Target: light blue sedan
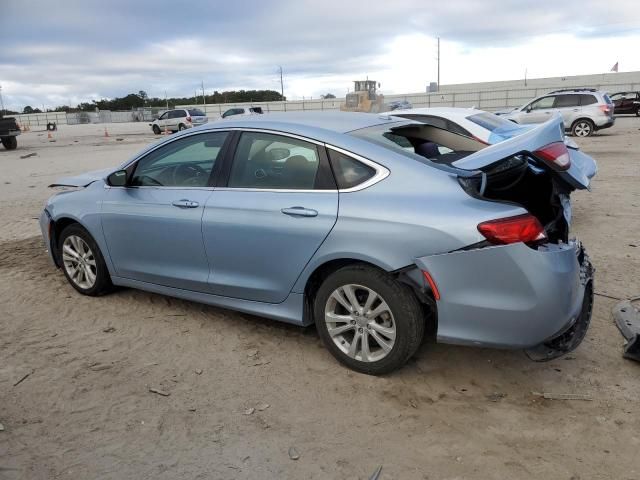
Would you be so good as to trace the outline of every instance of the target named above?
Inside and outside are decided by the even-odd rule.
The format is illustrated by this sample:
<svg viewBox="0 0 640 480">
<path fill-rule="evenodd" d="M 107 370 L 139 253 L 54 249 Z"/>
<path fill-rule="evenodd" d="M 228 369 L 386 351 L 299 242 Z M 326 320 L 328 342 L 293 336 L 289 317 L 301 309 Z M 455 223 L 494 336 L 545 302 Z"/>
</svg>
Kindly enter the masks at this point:
<svg viewBox="0 0 640 480">
<path fill-rule="evenodd" d="M 39 220 L 51 259 L 78 292 L 96 297 L 117 286 L 130 287 L 269 317 L 302 326 L 314 323 L 327 348 L 339 361 L 360 372 L 383 375 L 403 365 L 419 348 L 425 331 L 434 332 L 439 342 L 523 349 L 535 360 L 554 358 L 579 346 L 588 328 L 593 298 L 592 269 L 582 245 L 569 237 L 571 190 L 588 188 L 589 180 L 574 163 L 582 152 L 566 149 L 559 117 L 494 146 L 434 126 L 393 117 L 356 113 L 311 112 L 257 116 L 204 125 L 173 136 L 149 147 L 119 167 L 65 179 L 53 185 L 76 187 L 50 197 Z M 425 141 L 447 146 L 447 153 L 431 158 L 419 154 Z"/>
</svg>

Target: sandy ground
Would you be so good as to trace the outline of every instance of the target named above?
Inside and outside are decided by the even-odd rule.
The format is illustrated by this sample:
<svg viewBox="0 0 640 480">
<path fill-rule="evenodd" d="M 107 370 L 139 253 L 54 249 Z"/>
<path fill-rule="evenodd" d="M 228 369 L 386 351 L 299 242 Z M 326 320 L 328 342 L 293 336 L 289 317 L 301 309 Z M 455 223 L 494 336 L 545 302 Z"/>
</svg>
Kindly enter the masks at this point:
<svg viewBox="0 0 640 480">
<path fill-rule="evenodd" d="M 110 138 L 104 138 L 104 126 L 62 126 L 50 143 L 45 132 L 30 132 L 19 137 L 18 151 L 0 150 L 0 403 L 0 479 L 118 479 L 367 478 L 382 464 L 382 479 L 640 479 L 640 365 L 621 358 L 622 340 L 609 315 L 615 299 L 640 294 L 640 120 L 620 117 L 615 127 L 578 143 L 599 161 L 600 171 L 591 191 L 575 194 L 574 231 L 587 245 L 596 268 L 596 300 L 592 326 L 583 345 L 570 356 L 548 363 L 531 363 L 519 352 L 424 344 L 417 357 L 398 373 L 382 378 L 364 376 L 340 367 L 321 345 L 314 329 L 304 330 L 242 314 L 133 290 L 122 290 L 100 299 L 79 296 L 47 259 L 35 220 L 50 192 L 46 187 L 56 177 L 116 165 L 155 139 L 145 124 L 108 125 Z M 593 401 L 543 400 L 531 392 L 588 394 Z M 289 458 L 290 446 L 300 452 L 298 461 Z M 165 397 L 149 391 L 151 386 L 171 394 Z"/>
</svg>

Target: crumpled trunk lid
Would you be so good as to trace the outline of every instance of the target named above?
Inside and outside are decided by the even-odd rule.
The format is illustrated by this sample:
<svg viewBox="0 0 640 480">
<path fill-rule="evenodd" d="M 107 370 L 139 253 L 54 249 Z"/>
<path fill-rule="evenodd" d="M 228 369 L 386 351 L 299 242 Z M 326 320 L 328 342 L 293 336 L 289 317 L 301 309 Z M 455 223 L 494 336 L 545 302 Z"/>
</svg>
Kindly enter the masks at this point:
<svg viewBox="0 0 640 480">
<path fill-rule="evenodd" d="M 564 124 L 561 116 L 557 115 L 548 121 L 519 135 L 499 143 L 491 145 L 452 163 L 452 166 L 466 170 L 484 170 L 493 165 L 504 161 L 518 154 L 529 154 L 547 145 L 557 142 L 564 142 Z M 595 162 L 587 155 L 578 150 L 568 148 L 572 166 L 567 171 L 553 171 L 554 175 L 566 183 L 574 189 L 588 189 L 590 182 L 590 177 L 596 174 Z"/>
</svg>

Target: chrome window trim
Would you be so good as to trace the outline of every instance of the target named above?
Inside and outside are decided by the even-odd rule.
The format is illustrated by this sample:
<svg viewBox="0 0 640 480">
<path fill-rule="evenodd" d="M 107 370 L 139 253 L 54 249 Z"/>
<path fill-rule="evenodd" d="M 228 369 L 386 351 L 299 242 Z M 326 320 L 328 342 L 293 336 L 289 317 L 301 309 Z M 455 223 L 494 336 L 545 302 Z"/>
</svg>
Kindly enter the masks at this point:
<svg viewBox="0 0 640 480">
<path fill-rule="evenodd" d="M 327 148 L 343 154 L 372 168 L 376 171 L 373 177 L 362 183 L 347 189 L 330 189 L 326 190 L 316 189 L 269 189 L 234 187 L 180 187 L 148 186 L 126 187 L 112 187 L 106 184 L 106 176 L 105 179 L 105 188 L 143 188 L 182 189 L 201 189 L 223 191 L 272 192 L 295 193 L 315 192 L 336 193 L 351 193 L 365 189 L 387 178 L 390 174 L 390 170 L 383 166 L 373 161 L 354 153 L 344 149 L 324 142 L 299 135 L 274 129 L 270 129 L 250 127 L 223 127 L 219 128 L 212 128 L 201 131 L 191 132 L 181 135 L 169 141 L 160 143 L 153 148 L 136 157 L 129 162 L 123 165 L 120 169 L 124 170 L 147 155 L 155 151 L 159 148 L 168 145 L 173 142 L 190 136 L 218 132 L 245 131 L 263 133 L 283 136 L 293 138 Z"/>
<path fill-rule="evenodd" d="M 390 170 L 383 166 L 366 158 L 354 153 L 341 148 L 330 145 L 326 145 L 326 147 L 340 153 L 352 158 L 374 169 L 376 172 L 371 178 L 362 183 L 347 189 L 339 189 L 339 193 L 349 193 L 359 191 L 367 188 L 387 178 L 390 174 Z"/>
</svg>

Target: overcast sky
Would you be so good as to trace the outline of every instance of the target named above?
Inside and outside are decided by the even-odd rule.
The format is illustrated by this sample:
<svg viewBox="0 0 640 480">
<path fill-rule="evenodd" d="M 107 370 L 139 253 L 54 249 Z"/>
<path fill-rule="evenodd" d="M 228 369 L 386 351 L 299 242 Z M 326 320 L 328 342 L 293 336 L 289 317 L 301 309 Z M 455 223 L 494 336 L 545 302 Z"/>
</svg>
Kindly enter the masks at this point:
<svg viewBox="0 0 640 480">
<path fill-rule="evenodd" d="M 355 79 L 367 77 L 381 82 L 383 93 L 423 92 L 428 82 L 436 80 L 436 37 L 441 36 L 441 84 L 445 84 L 522 78 L 527 68 L 529 78 L 607 72 L 617 60 L 621 71 L 640 70 L 640 10 L 637 0 L 429 0 L 360 1 L 342 0 L 238 0 L 216 1 L 68 0 L 62 1 L 2 0 L 0 7 L 0 81 L 5 107 L 20 111 L 27 104 L 40 108 L 125 95 L 143 89 L 151 96 L 193 96 L 203 80 L 206 92 L 236 89 L 279 89 L 278 64 L 284 69 L 285 95 L 290 99 L 314 97 L 330 92 L 342 97 Z"/>
</svg>

